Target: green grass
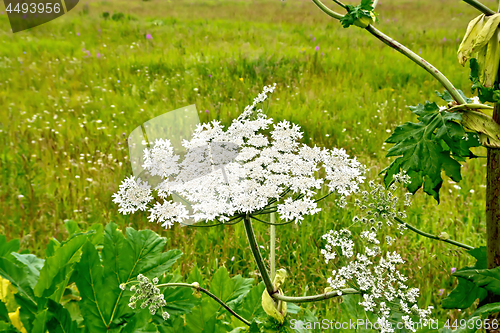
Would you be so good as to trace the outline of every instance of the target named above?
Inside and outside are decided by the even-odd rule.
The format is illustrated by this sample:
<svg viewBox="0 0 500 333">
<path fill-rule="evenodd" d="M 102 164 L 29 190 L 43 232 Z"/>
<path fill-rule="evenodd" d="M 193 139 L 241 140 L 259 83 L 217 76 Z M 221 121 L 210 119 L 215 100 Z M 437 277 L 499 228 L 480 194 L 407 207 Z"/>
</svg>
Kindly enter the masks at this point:
<svg viewBox="0 0 500 333">
<path fill-rule="evenodd" d="M 72 219 L 84 225 L 114 221 L 120 225 L 154 229 L 169 238 L 169 246 L 185 252 L 180 268 L 186 273 L 195 262 L 208 277 L 219 265 L 226 265 L 232 274 L 256 274 L 256 268 L 247 245 L 242 225 L 197 230 L 178 227 L 165 231 L 147 222 L 146 214 L 120 215 L 111 199 L 122 179 L 131 173 L 125 137 L 136 127 L 149 119 L 185 105 L 196 104 L 202 122 L 217 119 L 228 125 L 266 84 L 278 83 L 269 114 L 276 120 L 288 119 L 301 125 L 306 143 L 329 147 L 343 147 L 369 167 L 372 180 L 389 162 L 383 142 L 396 126 L 415 119 L 406 106 L 429 100 L 439 101 L 434 92 L 442 89 L 429 74 L 361 29 L 343 29 L 340 24 L 322 13 L 311 2 L 299 0 L 274 1 L 112 1 L 82 2 L 68 15 L 28 31 L 12 34 L 6 14 L 0 15 L 0 173 L 0 230 L 9 238 L 21 238 L 23 247 L 40 254 L 50 237 L 65 237 L 64 220 Z M 378 28 L 419 53 L 444 73 L 460 89 L 469 93 L 468 70 L 457 63 L 456 51 L 469 21 L 479 13 L 459 0 L 423 1 L 382 0 L 378 8 L 380 22 Z M 485 158 L 465 163 L 459 190 L 445 179 L 440 205 L 419 191 L 407 221 L 430 233 L 447 232 L 453 239 L 476 246 L 485 245 Z M 320 236 L 328 230 L 350 225 L 354 212 L 340 211 L 330 202 L 323 204 L 323 211 L 300 225 L 278 229 L 277 264 L 291 272 L 285 288 L 288 295 L 322 292 L 331 269 L 325 265 L 320 254 Z M 470 259 L 451 245 L 429 241 L 407 231 L 397 244 L 408 263 L 404 269 L 422 293 L 421 305 L 435 305 L 438 318 L 460 318 L 461 312 L 440 310 L 440 300 L 455 286 L 449 268 L 467 265 Z M 337 300 L 315 305 L 322 318 L 338 319 Z M 268 242 L 268 230 L 260 224 L 257 228 L 259 242 L 264 245 Z M 101 18 L 104 11 L 126 14 L 121 21 Z M 437 295 L 440 288 L 445 289 L 444 296 Z M 494 9 L 494 1 L 484 1 Z M 478 149 L 479 155 L 485 155 L 485 149 Z M 268 257 L 267 246 L 262 253 Z"/>
</svg>

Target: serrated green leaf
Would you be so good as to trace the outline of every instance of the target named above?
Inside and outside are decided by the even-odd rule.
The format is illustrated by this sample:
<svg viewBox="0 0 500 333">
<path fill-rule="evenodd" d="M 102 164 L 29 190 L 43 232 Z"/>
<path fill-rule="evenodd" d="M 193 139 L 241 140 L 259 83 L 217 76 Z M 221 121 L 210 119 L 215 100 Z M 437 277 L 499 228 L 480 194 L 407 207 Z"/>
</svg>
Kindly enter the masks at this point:
<svg viewBox="0 0 500 333">
<path fill-rule="evenodd" d="M 227 269 L 224 267 L 220 267 L 214 274 L 210 286 L 210 292 L 211 292 L 225 303 L 233 306 L 241 298 L 249 292 L 252 287 L 253 282 L 253 278 L 243 278 L 240 274 L 230 279 Z M 217 311 L 221 309 L 222 305 L 219 305 Z"/>
<path fill-rule="evenodd" d="M 76 321 L 73 321 L 68 310 L 58 303 L 49 298 L 48 303 L 48 310 L 53 316 L 47 323 L 47 328 L 50 333 L 78 333 L 83 331 L 78 325 Z"/>
<path fill-rule="evenodd" d="M 34 289 L 35 295 L 38 297 L 50 297 L 58 302 L 61 298 L 67 285 L 73 271 L 75 263 L 79 261 L 81 256 L 81 250 L 83 246 L 88 240 L 91 234 L 89 233 L 84 233 L 82 234 L 74 235 L 70 240 L 62 243 L 55 251 L 53 256 L 46 258 L 45 264 L 41 270 L 38 282 Z"/>
<path fill-rule="evenodd" d="M 473 304 L 475 300 L 479 298 L 481 302 L 488 294 L 486 290 L 463 278 L 458 277 L 458 285 L 447 297 L 443 299 L 442 303 L 442 307 L 446 309 L 463 309 L 467 308 Z"/>
<path fill-rule="evenodd" d="M 165 245 L 166 240 L 150 230 L 137 231 L 127 227 L 126 238 L 117 229 L 117 224 L 111 223 L 106 226 L 104 236 L 104 246 L 102 252 L 102 262 L 99 257 L 96 249 L 88 242 L 84 245 L 82 258 L 77 265 L 78 274 L 74 275 L 75 281 L 82 297 L 81 308 L 85 323 L 91 325 L 92 330 L 107 327 L 118 328 L 128 322 L 129 318 L 133 312 L 128 306 L 128 297 L 124 297 L 126 292 L 120 289 L 119 285 L 136 279 L 138 274 L 142 274 L 152 278 L 166 272 L 182 254 L 178 249 L 162 252 Z"/>
<path fill-rule="evenodd" d="M 80 306 L 86 328 L 91 332 L 96 332 L 107 331 L 108 326 L 111 322 L 110 315 L 112 311 L 113 305 L 112 299 L 116 299 L 116 294 L 119 292 L 114 289 L 107 287 L 103 280 L 103 268 L 100 261 L 98 253 L 94 246 L 90 242 L 86 241 L 82 248 L 83 255 L 81 259 L 76 265 L 75 269 L 78 273 L 75 279 L 81 297 Z"/>
<path fill-rule="evenodd" d="M 35 297 L 32 289 L 30 285 L 31 284 L 30 280 L 28 276 L 28 269 L 25 265 L 21 267 L 10 261 L 4 258 L 0 258 L 0 276 L 5 279 L 9 280 L 16 289 L 25 297 L 34 304 L 36 304 Z"/>
<path fill-rule="evenodd" d="M 8 242 L 5 235 L 0 235 L 0 257 L 4 257 L 9 256 L 11 252 L 15 252 L 19 251 L 20 243 L 19 239 L 13 239 Z"/>
<path fill-rule="evenodd" d="M 54 316 L 47 310 L 49 309 L 44 309 L 36 315 L 35 320 L 33 321 L 31 333 L 46 333 L 47 328 L 46 323 Z"/>
<path fill-rule="evenodd" d="M 462 270 L 458 271 L 453 274 L 455 276 L 464 278 L 470 281 L 479 287 L 486 289 L 487 291 L 496 295 L 500 295 L 500 266 L 492 269 L 476 269 Z"/>
<path fill-rule="evenodd" d="M 21 254 L 13 252 L 12 254 L 16 259 L 20 263 L 26 267 L 27 271 L 26 278 L 28 281 L 31 288 L 34 288 L 37 283 L 40 274 L 40 270 L 41 270 L 44 264 L 44 259 L 39 258 L 32 254 Z"/>
<path fill-rule="evenodd" d="M 409 122 L 397 127 L 392 134 L 385 142 L 395 144 L 389 149 L 386 156 L 400 156 L 385 169 L 384 183 L 388 186 L 393 183 L 393 176 L 403 170 L 411 177 L 411 183 L 407 187 L 409 191 L 413 193 L 422 187 L 427 194 L 432 195 L 439 203 L 439 192 L 443 181 L 441 175 L 442 169 L 452 179 L 457 182 L 461 180 L 461 164 L 456 160 L 474 156 L 469 149 L 478 142 L 471 140 L 465 140 L 466 132 L 458 122 L 462 120 L 462 115 L 457 112 L 449 112 L 445 110 L 440 110 L 436 103 L 427 102 L 410 108 L 418 117 L 419 123 Z"/>
<path fill-rule="evenodd" d="M 239 314 L 244 318 L 248 320 L 252 320 L 254 318 L 267 316 L 262 307 L 261 300 L 262 294 L 265 288 L 264 282 L 261 281 L 258 285 L 253 286 L 251 290 L 247 293 L 238 306 L 235 310 Z"/>
<path fill-rule="evenodd" d="M 81 230 L 79 227 L 77 222 L 73 220 L 66 220 L 64 223 L 66 229 L 69 235 L 70 236 L 71 236 L 79 232 L 81 232 Z"/>
<path fill-rule="evenodd" d="M 497 303 L 490 303 L 480 307 L 474 311 L 474 313 L 470 316 L 476 316 L 483 317 L 492 313 L 500 312 L 500 302 L 495 302 Z"/>
<path fill-rule="evenodd" d="M 189 274 L 187 279 L 187 283 L 189 283 L 198 282 L 201 287 L 205 288 L 206 286 L 206 284 L 203 275 L 197 266 L 195 265 L 191 270 Z"/>
<path fill-rule="evenodd" d="M 486 269 L 487 267 L 487 248 L 486 246 L 483 246 L 476 248 L 466 251 L 477 260 L 475 265 L 470 268 L 481 269 Z"/>
<path fill-rule="evenodd" d="M 55 255 L 55 251 L 60 247 L 60 242 L 56 239 L 54 238 L 50 238 L 45 251 L 45 257 L 47 258 Z"/>
</svg>

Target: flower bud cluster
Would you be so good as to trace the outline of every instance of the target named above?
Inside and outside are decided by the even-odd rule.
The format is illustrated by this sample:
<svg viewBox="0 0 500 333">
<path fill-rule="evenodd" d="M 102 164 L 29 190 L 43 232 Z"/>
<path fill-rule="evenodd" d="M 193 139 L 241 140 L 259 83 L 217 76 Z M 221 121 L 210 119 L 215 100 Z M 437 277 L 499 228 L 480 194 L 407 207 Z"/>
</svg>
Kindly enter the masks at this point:
<svg viewBox="0 0 500 333">
<path fill-rule="evenodd" d="M 356 216 L 353 218 L 353 222 L 359 222 L 366 224 L 374 225 L 379 229 L 383 227 L 384 223 L 388 226 L 392 226 L 394 218 L 398 217 L 402 219 L 407 217 L 405 209 L 400 209 L 399 198 L 395 193 L 398 188 L 397 184 L 408 184 L 410 180 L 409 176 L 403 173 L 401 173 L 393 176 L 395 181 L 387 190 L 383 186 L 372 181 L 368 182 L 370 191 L 361 191 L 361 199 L 355 199 L 355 205 L 365 212 L 366 217 L 360 217 Z M 403 206 L 408 208 L 411 204 L 412 194 L 408 192 L 404 194 L 404 201 Z M 401 224 L 397 226 L 401 234 L 407 228 Z M 392 243 L 392 239 L 389 239 L 388 243 Z"/>
<path fill-rule="evenodd" d="M 160 290 L 157 286 L 159 282 L 158 278 L 154 278 L 151 280 L 140 273 L 137 278 L 139 283 L 134 285 L 130 287 L 130 291 L 136 292 L 130 299 L 130 303 L 128 305 L 130 308 L 135 309 L 138 302 L 142 301 L 139 308 L 144 309 L 149 306 L 149 311 L 151 315 L 155 315 L 159 308 L 161 310 L 163 319 L 168 320 L 169 316 L 168 312 L 164 311 L 162 307 L 166 306 L 166 302 L 163 295 Z M 124 289 L 125 285 L 121 285 L 120 288 Z"/>
</svg>

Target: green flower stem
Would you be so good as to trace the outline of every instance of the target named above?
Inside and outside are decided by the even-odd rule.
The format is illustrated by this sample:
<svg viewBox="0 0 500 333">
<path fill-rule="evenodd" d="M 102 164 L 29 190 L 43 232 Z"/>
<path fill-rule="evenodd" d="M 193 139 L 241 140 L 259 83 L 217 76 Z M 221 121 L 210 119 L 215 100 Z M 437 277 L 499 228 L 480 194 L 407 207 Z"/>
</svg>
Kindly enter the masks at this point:
<svg viewBox="0 0 500 333">
<path fill-rule="evenodd" d="M 370 24 L 366 29 L 366 30 L 387 45 L 401 53 L 433 75 L 445 88 L 455 100 L 459 104 L 466 104 L 465 99 L 459 94 L 457 90 L 447 78 L 443 74 L 427 61 L 403 45 L 381 32 Z M 343 16 L 333 11 L 327 7 L 319 0 L 312 0 L 324 13 L 336 19 L 340 20 Z M 474 2 L 476 5 L 476 1 L 470 0 Z"/>
<path fill-rule="evenodd" d="M 369 32 L 384 43 L 397 51 L 401 53 L 421 67 L 428 71 L 433 77 L 439 81 L 450 94 L 458 104 L 466 104 L 466 100 L 462 97 L 446 76 L 445 76 L 437 69 L 423 58 L 419 56 L 409 49 L 395 40 L 384 34 L 377 29 L 371 25 L 370 25 L 365 29 Z"/>
<path fill-rule="evenodd" d="M 428 238 L 437 240 L 445 242 L 465 249 L 470 250 L 474 249 L 474 247 L 464 244 L 461 243 L 453 240 L 440 238 L 439 236 L 433 235 L 422 231 L 405 222 L 396 216 L 394 219 L 399 223 L 418 234 Z"/>
<path fill-rule="evenodd" d="M 343 15 L 333 11 L 329 8 L 324 5 L 320 0 L 312 0 L 323 12 L 332 17 L 338 20 L 340 20 L 343 16 Z"/>
<path fill-rule="evenodd" d="M 339 296 L 338 291 L 326 292 L 328 293 L 307 296 L 299 297 L 292 297 L 279 294 L 279 292 L 272 295 L 273 298 L 279 300 L 287 302 L 296 303 L 303 303 L 321 301 L 335 297 Z M 350 288 L 341 289 L 342 294 L 360 294 L 360 291 Z"/>
<path fill-rule="evenodd" d="M 235 312 L 227 305 L 220 299 L 212 293 L 205 289 L 199 286 L 191 284 L 185 283 L 168 283 L 164 284 L 160 284 L 156 286 L 159 287 L 186 287 L 191 288 L 204 293 L 208 295 L 222 306 L 229 312 L 234 316 L 247 325 L 250 326 L 251 324 L 249 321 L 239 315 Z"/>
<path fill-rule="evenodd" d="M 276 268 L 275 259 L 276 255 L 275 250 L 276 252 L 276 238 L 275 213 L 271 213 L 270 216 L 270 222 L 272 223 L 270 226 L 270 261 L 271 275 L 271 279 L 274 280 L 275 276 Z"/>
<path fill-rule="evenodd" d="M 268 272 L 264 264 L 263 259 L 258 246 L 253 229 L 251 221 L 251 218 L 248 214 L 244 219 L 244 224 L 247 237 L 252 253 L 258 267 L 260 273 L 264 282 L 266 289 L 270 296 L 273 296 L 277 291 L 274 290 L 274 287 Z"/>
<path fill-rule="evenodd" d="M 374 0 L 372 6 L 374 9 L 375 9 L 379 1 L 380 0 Z"/>
<path fill-rule="evenodd" d="M 337 291 L 328 292 L 323 294 L 314 295 L 299 297 L 292 297 L 280 294 L 278 290 L 275 290 L 269 275 L 265 267 L 262 256 L 258 247 L 252 225 L 251 218 L 248 214 L 244 220 L 244 224 L 248 240 L 251 250 L 260 272 L 268 293 L 272 298 L 286 302 L 301 303 L 320 301 L 339 296 Z M 351 288 L 347 288 L 339 290 L 344 294 L 359 294 L 359 291 Z"/>
<path fill-rule="evenodd" d="M 257 218 L 253 215 L 251 215 L 251 218 L 256 220 L 260 222 L 268 225 L 272 225 L 276 226 L 285 225 L 289 224 L 295 221 L 296 219 L 296 218 L 286 222 L 278 223 L 273 223 L 262 220 Z"/>
<path fill-rule="evenodd" d="M 466 3 L 477 9 L 486 15 L 488 15 L 487 16 L 496 14 L 496 12 L 495 12 L 483 4 L 476 0 L 462 0 Z"/>
</svg>

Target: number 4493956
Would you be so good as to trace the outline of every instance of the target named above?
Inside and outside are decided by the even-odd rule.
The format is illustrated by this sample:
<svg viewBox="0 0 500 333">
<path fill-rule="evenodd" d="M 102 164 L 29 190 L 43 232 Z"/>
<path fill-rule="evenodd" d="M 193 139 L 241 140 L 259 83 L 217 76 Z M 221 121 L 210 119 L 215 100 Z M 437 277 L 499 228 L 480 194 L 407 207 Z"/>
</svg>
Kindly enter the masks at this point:
<svg viewBox="0 0 500 333">
<path fill-rule="evenodd" d="M 18 3 L 13 7 L 11 2 L 5 10 L 9 13 L 15 12 L 18 13 L 33 13 L 31 14 L 38 13 L 59 13 L 61 10 L 61 3 L 21 3 L 23 4 Z"/>
<path fill-rule="evenodd" d="M 459 328 L 464 329 L 466 328 L 471 329 L 480 329 L 482 328 L 487 329 L 491 329 L 495 330 L 500 327 L 499 323 L 497 319 L 481 319 L 461 319 L 460 321 L 456 320 L 452 322 L 449 320 L 447 320 L 444 326 L 445 328 L 454 329 L 454 330 Z"/>
</svg>

